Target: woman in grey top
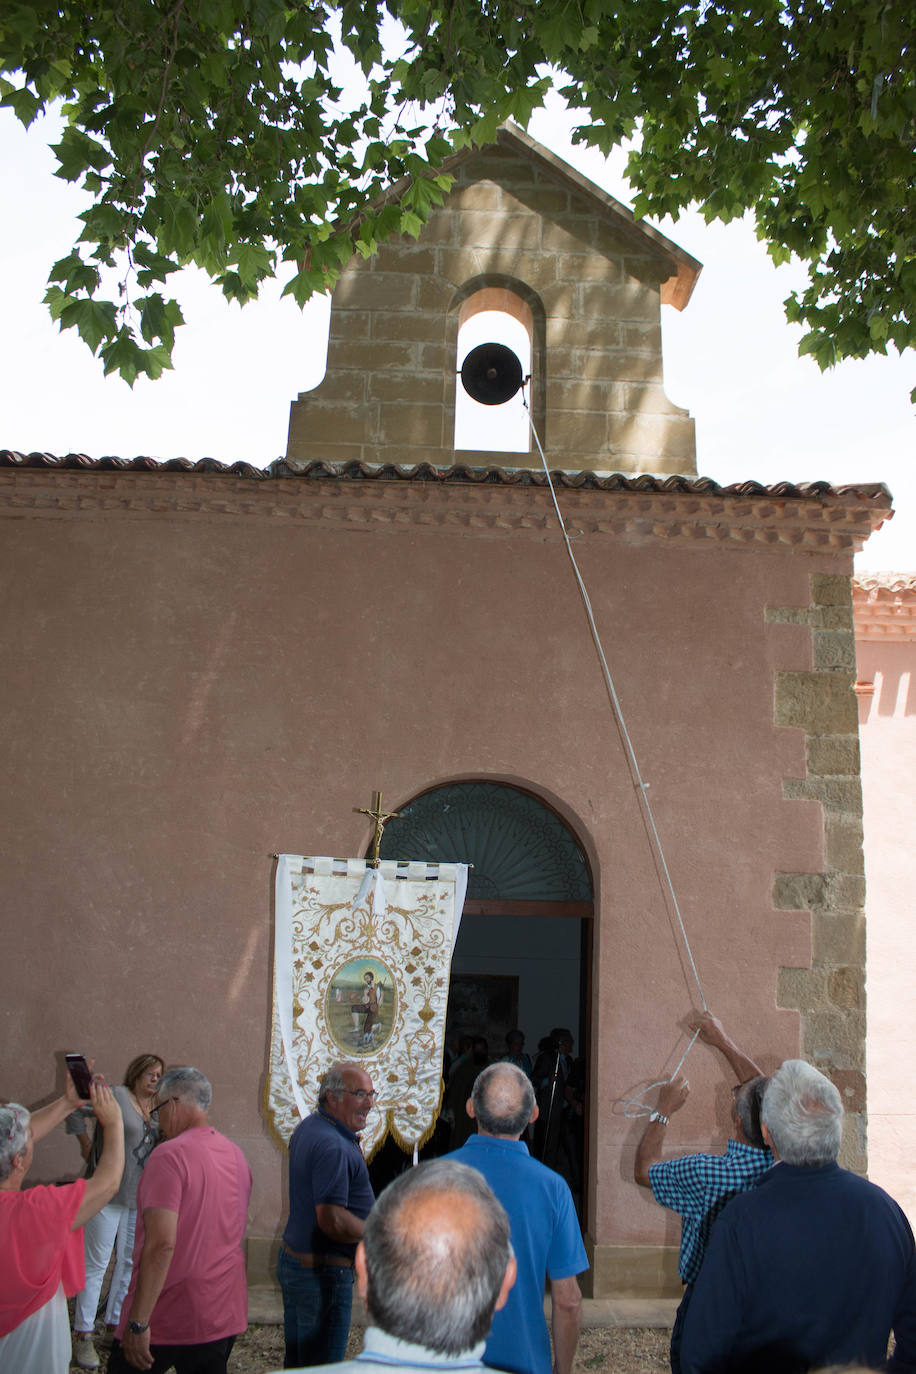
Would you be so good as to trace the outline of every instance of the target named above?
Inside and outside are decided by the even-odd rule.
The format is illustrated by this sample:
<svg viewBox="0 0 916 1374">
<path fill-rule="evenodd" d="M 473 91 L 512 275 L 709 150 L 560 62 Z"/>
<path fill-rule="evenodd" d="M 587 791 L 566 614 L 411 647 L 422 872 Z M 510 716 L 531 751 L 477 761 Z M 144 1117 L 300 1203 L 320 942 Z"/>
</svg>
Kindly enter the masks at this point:
<svg viewBox="0 0 916 1374">
<path fill-rule="evenodd" d="M 151 1113 L 164 1063 L 160 1056 L 147 1053 L 134 1058 L 126 1069 L 123 1084 L 112 1089 L 121 1109 L 124 1125 L 125 1165 L 120 1187 L 114 1198 L 84 1227 L 85 1249 L 85 1287 L 76 1299 L 73 1326 L 73 1361 L 83 1369 L 98 1369 L 100 1361 L 92 1340 L 101 1286 L 114 1250 L 115 1258 L 106 1307 L 105 1321 L 111 1331 L 116 1327 L 130 1280 L 136 1215 L 136 1195 L 139 1178 L 145 1163 L 158 1138 L 158 1130 Z M 82 1124 L 82 1129 L 68 1117 L 68 1128 L 80 1135 L 80 1147 L 92 1171 L 95 1141 L 90 1146 L 86 1118 L 74 1114 Z"/>
</svg>

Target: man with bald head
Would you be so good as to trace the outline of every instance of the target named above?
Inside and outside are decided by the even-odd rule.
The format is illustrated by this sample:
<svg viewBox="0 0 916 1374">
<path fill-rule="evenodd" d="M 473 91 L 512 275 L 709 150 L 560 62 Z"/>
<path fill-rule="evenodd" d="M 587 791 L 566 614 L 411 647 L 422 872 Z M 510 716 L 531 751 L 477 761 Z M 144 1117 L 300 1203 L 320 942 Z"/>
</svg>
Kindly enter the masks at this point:
<svg viewBox="0 0 916 1374">
<path fill-rule="evenodd" d="M 289 1145 L 289 1183 L 290 1213 L 280 1246 L 278 1273 L 284 1308 L 285 1367 L 289 1369 L 341 1361 L 345 1353 L 350 1327 L 355 1252 L 375 1197 L 358 1139 L 376 1097 L 370 1077 L 358 1063 L 347 1062 L 332 1066 L 320 1081 L 317 1109 L 295 1129 Z"/>
<path fill-rule="evenodd" d="M 374 1367 L 378 1374 L 414 1374 L 420 1369 L 434 1371 L 483 1371 L 484 1342 L 495 1309 L 502 1307 L 516 1275 L 506 1213 L 478 1173 L 448 1160 L 437 1160 L 406 1171 L 382 1193 L 367 1220 L 355 1258 L 357 1289 L 366 1304 L 370 1321 L 359 1358 L 335 1367 L 350 1374 L 365 1374 Z"/>
<path fill-rule="evenodd" d="M 532 1085 L 526 1074 L 512 1063 L 499 1062 L 486 1069 L 477 1077 L 466 1110 L 477 1126 L 477 1134 L 446 1159 L 467 1164 L 481 1173 L 509 1215 L 512 1243 L 518 1269 L 516 1283 L 505 1304 L 496 1314 L 486 1346 L 486 1363 L 516 1374 L 571 1374 L 581 1318 L 581 1295 L 576 1275 L 589 1268 L 570 1188 L 561 1176 L 532 1158 L 520 1136 L 539 1115 Z M 549 1334 L 544 1314 L 545 1279 L 550 1281 L 554 1358 L 552 1363 Z"/>
</svg>

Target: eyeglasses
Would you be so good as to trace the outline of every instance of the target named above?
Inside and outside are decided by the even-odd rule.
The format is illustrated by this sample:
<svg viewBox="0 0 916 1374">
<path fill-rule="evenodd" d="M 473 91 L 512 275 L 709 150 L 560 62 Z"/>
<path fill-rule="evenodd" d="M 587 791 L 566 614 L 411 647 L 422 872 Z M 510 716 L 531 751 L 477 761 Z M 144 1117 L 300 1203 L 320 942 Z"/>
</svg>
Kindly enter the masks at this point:
<svg viewBox="0 0 916 1374">
<path fill-rule="evenodd" d="M 363 1102 L 367 1101 L 372 1103 L 378 1098 L 378 1092 L 375 1090 L 367 1091 L 362 1089 L 354 1090 L 343 1088 L 342 1091 L 354 1096 L 359 1102 Z"/>
<path fill-rule="evenodd" d="M 150 1110 L 150 1116 L 158 1116 L 159 1112 L 171 1102 L 178 1099 L 174 1097 L 167 1097 L 164 1101 L 156 1103 Z"/>
</svg>

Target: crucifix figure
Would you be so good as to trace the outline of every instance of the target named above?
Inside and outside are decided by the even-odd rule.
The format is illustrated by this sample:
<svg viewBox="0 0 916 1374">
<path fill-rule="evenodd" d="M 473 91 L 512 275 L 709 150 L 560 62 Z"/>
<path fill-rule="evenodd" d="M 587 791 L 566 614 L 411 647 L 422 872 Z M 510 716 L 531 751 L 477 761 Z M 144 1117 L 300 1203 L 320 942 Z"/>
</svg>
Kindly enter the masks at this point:
<svg viewBox="0 0 916 1374">
<path fill-rule="evenodd" d="M 375 820 L 375 831 L 372 849 L 372 856 L 369 862 L 370 866 L 376 869 L 379 865 L 379 850 L 384 827 L 388 820 L 398 817 L 400 813 L 395 812 L 387 813 L 383 812 L 381 804 L 382 800 L 382 793 L 377 791 L 374 795 L 374 802 L 373 809 L 355 808 L 358 813 L 367 815 Z"/>
</svg>

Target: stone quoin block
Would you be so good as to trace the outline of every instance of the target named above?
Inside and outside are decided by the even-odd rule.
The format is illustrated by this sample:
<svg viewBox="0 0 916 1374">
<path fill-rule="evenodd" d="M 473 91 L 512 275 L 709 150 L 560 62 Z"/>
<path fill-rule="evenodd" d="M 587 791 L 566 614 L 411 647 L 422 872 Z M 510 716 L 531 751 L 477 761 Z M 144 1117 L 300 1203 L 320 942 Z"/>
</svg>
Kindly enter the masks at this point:
<svg viewBox="0 0 916 1374">
<path fill-rule="evenodd" d="M 858 736 L 856 735 L 810 737 L 806 744 L 808 769 L 810 773 L 823 776 L 860 775 L 860 752 Z"/>
<path fill-rule="evenodd" d="M 773 905 L 778 910 L 803 910 L 821 906 L 824 902 L 825 890 L 825 877 L 821 874 L 806 873 L 802 874 L 775 874 L 773 885 Z"/>
<path fill-rule="evenodd" d="M 864 976 L 862 970 L 846 966 L 832 970 L 827 977 L 827 995 L 830 1003 L 841 1009 L 857 1009 L 865 1007 L 865 997 Z"/>
<path fill-rule="evenodd" d="M 813 962 L 826 967 L 849 966 L 865 967 L 866 929 L 864 912 L 860 911 L 821 912 L 813 924 Z"/>
<path fill-rule="evenodd" d="M 855 734 L 857 730 L 858 714 L 851 678 L 846 675 L 824 673 L 777 672 L 776 679 L 774 719 L 777 725 L 798 727 L 812 734 Z"/>
</svg>

